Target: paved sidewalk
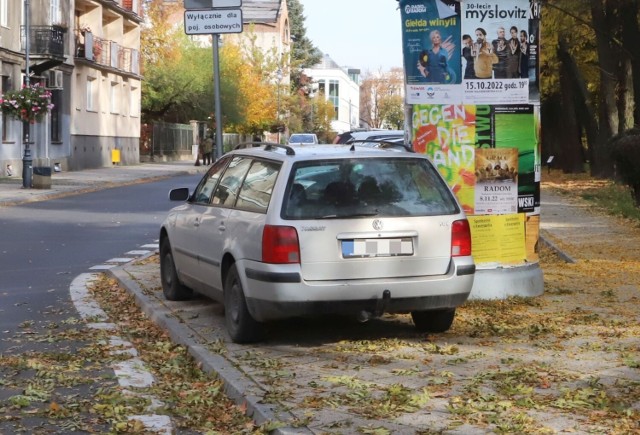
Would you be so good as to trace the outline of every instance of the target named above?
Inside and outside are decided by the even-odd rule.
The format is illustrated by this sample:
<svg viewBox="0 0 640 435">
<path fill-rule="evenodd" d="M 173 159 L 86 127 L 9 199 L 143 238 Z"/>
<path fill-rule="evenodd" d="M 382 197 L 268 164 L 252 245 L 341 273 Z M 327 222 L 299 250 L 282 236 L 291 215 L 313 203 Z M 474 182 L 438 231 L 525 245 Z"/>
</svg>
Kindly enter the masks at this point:
<svg viewBox="0 0 640 435">
<path fill-rule="evenodd" d="M 21 173 L 10 177 L 0 177 L 0 207 L 45 200 L 73 194 L 84 193 L 112 187 L 150 181 L 182 174 L 204 173 L 209 168 L 206 166 L 195 166 L 193 161 L 177 161 L 173 162 L 143 163 L 137 165 L 108 167 L 78 171 L 53 172 L 51 178 L 51 189 L 22 188 Z"/>
</svg>

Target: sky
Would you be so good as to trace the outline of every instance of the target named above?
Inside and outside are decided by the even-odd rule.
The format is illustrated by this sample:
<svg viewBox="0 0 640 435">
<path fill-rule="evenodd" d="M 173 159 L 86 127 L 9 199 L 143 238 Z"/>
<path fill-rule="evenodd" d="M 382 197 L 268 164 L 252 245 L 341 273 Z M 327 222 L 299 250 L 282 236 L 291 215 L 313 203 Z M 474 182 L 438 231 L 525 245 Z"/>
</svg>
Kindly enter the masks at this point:
<svg viewBox="0 0 640 435">
<path fill-rule="evenodd" d="M 379 70 L 386 71 L 393 67 L 403 67 L 400 13 L 397 0 L 299 0 L 304 8 L 306 35 L 318 49 L 327 54 L 340 66 L 359 68 L 363 74 L 367 71 L 374 72 Z"/>
</svg>

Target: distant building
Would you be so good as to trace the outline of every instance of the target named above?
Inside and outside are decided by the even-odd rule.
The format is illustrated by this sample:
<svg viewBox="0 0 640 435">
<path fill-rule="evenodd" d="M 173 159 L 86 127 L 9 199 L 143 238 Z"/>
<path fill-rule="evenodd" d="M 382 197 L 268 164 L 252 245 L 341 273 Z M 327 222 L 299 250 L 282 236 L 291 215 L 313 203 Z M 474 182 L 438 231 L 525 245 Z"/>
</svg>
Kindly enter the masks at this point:
<svg viewBox="0 0 640 435">
<path fill-rule="evenodd" d="M 141 84 L 139 51 L 140 45 L 141 0 L 29 0 L 29 80 L 31 84 L 39 83 L 51 90 L 54 107 L 51 114 L 29 128 L 33 166 L 56 166 L 65 171 L 112 165 L 112 150 L 118 150 L 122 164 L 139 163 L 140 111 L 140 96 Z M 0 0 L 0 51 L 1 93 L 20 88 L 25 81 L 26 61 L 26 11 L 24 1 Z M 6 169 L 10 164 L 16 177 L 22 172 L 23 140 L 23 123 L 4 114 L 0 126 L 2 137 L 0 152 L 0 175 L 6 175 Z"/>
<path fill-rule="evenodd" d="M 286 0 L 243 0 L 241 9 L 243 13 L 243 33 L 227 34 L 222 35 L 223 42 L 227 41 L 240 45 L 253 33 L 256 38 L 256 46 L 266 53 L 271 52 L 278 57 L 280 65 L 289 66 L 289 54 L 291 47 L 290 27 L 288 11 Z"/>
<path fill-rule="evenodd" d="M 312 78 L 313 87 L 316 92 L 315 98 L 322 96 L 332 103 L 335 111 L 335 117 L 331 124 L 333 130 L 339 133 L 352 130 L 359 127 L 360 99 L 360 69 L 346 68 L 341 67 L 332 60 L 328 54 L 325 54 L 321 62 L 313 67 L 304 69 L 304 74 Z"/>
</svg>

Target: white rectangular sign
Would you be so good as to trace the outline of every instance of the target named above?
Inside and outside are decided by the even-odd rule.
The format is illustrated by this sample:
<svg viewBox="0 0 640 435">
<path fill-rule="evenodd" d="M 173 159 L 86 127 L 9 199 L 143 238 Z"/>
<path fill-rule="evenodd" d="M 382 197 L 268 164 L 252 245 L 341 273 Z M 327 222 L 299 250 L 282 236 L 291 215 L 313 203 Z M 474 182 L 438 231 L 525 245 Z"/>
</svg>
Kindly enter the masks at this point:
<svg viewBox="0 0 640 435">
<path fill-rule="evenodd" d="M 212 9 L 208 10 L 186 10 L 184 16 L 184 23 L 185 33 L 189 35 L 211 34 L 232 33 L 241 33 L 243 28 L 242 13 L 242 9 Z"/>
<path fill-rule="evenodd" d="M 184 0 L 184 9 L 199 9 L 222 8 L 234 8 L 241 7 L 242 4 L 242 0 Z"/>
</svg>

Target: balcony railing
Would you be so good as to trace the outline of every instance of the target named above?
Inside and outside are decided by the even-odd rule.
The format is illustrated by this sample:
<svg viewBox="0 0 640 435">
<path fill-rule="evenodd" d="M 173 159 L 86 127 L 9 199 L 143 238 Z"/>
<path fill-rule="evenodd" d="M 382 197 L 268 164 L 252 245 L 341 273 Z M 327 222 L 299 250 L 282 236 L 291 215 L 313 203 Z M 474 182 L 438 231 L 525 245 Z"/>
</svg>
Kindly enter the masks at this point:
<svg viewBox="0 0 640 435">
<path fill-rule="evenodd" d="M 65 38 L 66 28 L 59 26 L 54 26 L 31 25 L 29 28 L 29 55 L 46 55 L 60 57 L 64 57 Z M 26 35 L 25 26 L 21 26 L 21 38 L 22 50 L 26 52 Z"/>
<path fill-rule="evenodd" d="M 91 61 L 99 65 L 112 68 L 123 72 L 140 75 L 140 55 L 137 49 L 123 47 L 116 42 L 94 36 L 92 32 L 76 30 L 76 46 L 75 57 Z"/>
</svg>

